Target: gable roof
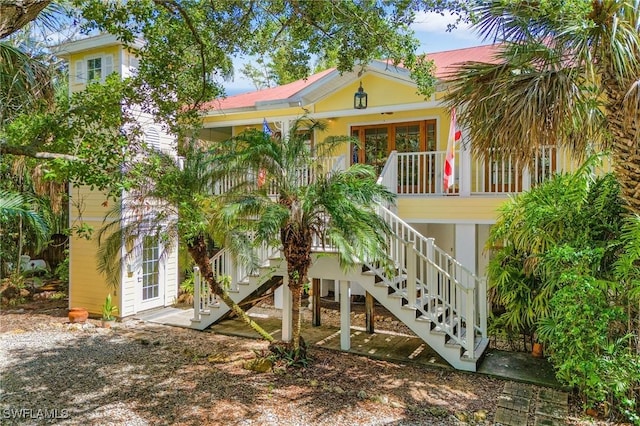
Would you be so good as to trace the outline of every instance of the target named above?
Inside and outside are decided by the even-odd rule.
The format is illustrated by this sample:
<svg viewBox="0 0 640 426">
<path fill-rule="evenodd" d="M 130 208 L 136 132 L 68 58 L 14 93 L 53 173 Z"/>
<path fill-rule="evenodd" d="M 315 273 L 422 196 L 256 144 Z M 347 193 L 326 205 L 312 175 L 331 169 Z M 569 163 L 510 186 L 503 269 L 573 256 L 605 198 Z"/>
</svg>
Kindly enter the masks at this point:
<svg viewBox="0 0 640 426">
<path fill-rule="evenodd" d="M 252 110 L 280 106 L 292 106 L 301 105 L 312 101 L 322 94 L 326 94 L 330 90 L 357 78 L 356 73 L 339 73 L 335 68 L 331 68 L 310 76 L 306 79 L 298 80 L 288 84 L 217 99 L 203 104 L 203 110 L 233 111 L 244 110 Z M 475 47 L 431 53 L 427 54 L 428 58 L 434 61 L 436 68 L 435 74 L 438 79 L 442 79 L 455 70 L 457 64 L 469 61 L 480 62 L 495 62 L 495 54 L 497 50 L 497 45 L 484 45 Z M 394 67 L 382 61 L 374 61 L 367 66 L 366 70 L 390 75 L 412 84 L 408 71 L 400 66 Z"/>
</svg>

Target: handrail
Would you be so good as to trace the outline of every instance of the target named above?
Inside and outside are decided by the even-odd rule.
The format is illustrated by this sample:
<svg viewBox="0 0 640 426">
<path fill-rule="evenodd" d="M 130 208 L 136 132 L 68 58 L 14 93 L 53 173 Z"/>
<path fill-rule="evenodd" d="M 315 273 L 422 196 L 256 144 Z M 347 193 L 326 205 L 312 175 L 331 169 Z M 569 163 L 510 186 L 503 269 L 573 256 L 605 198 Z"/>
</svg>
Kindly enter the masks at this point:
<svg viewBox="0 0 640 426">
<path fill-rule="evenodd" d="M 259 271 L 255 270 L 251 265 L 245 265 L 235 261 L 233 256 L 229 250 L 223 249 L 210 258 L 210 262 L 213 273 L 219 281 L 229 279 L 230 289 L 238 289 L 238 283 L 246 279 L 250 276 L 255 276 Z M 194 297 L 193 303 L 194 311 L 194 320 L 199 320 L 202 313 L 207 313 L 209 307 L 218 303 L 218 297 L 212 292 L 207 282 L 200 279 L 200 274 L 198 269 L 197 278 L 194 274 Z M 265 242 L 259 247 L 255 247 L 255 255 L 260 265 L 265 264 L 269 258 L 274 257 L 279 249 L 275 247 L 269 247 Z M 222 281 L 220 285 L 225 285 Z M 199 288 L 195 288 L 196 284 Z"/>
<path fill-rule="evenodd" d="M 378 211 L 392 231 L 389 241 L 389 254 L 396 268 L 391 274 L 374 264 L 366 263 L 380 278 L 408 301 L 408 305 L 418 310 L 420 314 L 431 321 L 442 331 L 472 354 L 475 347 L 476 332 L 486 337 L 486 302 L 486 293 L 482 292 L 483 287 L 482 280 L 447 253 L 435 245 L 434 238 L 426 238 L 384 206 L 378 205 Z"/>
</svg>

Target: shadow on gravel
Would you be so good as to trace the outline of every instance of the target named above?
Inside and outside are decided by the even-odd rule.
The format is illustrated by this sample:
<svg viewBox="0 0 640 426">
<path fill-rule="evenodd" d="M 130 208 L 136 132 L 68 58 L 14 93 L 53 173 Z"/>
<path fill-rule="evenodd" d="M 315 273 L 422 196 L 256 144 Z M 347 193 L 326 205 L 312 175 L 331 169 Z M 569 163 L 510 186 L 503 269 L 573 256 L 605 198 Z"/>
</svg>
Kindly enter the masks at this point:
<svg viewBox="0 0 640 426">
<path fill-rule="evenodd" d="M 262 342 L 234 338 L 232 347 L 228 346 L 231 338 L 188 331 L 180 335 L 190 344 L 182 344 L 179 340 L 139 339 L 116 332 L 91 334 L 63 332 L 38 332 L 0 335 L 3 352 L 0 406 L 3 424 L 43 424 L 46 420 L 21 417 L 6 418 L 7 410 L 30 410 L 31 416 L 45 409 L 62 417 L 45 423 L 67 424 L 123 425 L 166 424 L 194 425 L 211 424 L 426 424 L 451 424 L 452 415 L 460 411 L 470 412 L 481 409 L 487 394 L 499 396 L 501 381 L 452 372 L 400 365 L 315 348 L 310 351 L 315 360 L 310 368 L 279 373 L 256 374 L 240 368 L 243 361 L 254 356 L 252 349 L 266 347 Z M 167 337 L 166 328 L 157 335 Z"/>
</svg>

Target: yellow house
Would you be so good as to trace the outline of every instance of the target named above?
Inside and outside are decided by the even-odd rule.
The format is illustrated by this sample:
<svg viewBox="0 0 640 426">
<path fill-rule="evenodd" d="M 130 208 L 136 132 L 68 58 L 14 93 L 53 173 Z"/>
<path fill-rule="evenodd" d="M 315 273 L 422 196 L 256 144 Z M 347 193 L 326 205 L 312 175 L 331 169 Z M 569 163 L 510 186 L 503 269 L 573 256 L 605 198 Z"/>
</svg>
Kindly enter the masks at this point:
<svg viewBox="0 0 640 426">
<path fill-rule="evenodd" d="M 378 211 L 394 232 L 389 241 L 390 254 L 396 265 L 396 271 L 380 270 L 364 261 L 362 267 L 345 272 L 321 244 L 315 245 L 315 260 L 309 272 L 315 298 L 333 292 L 341 307 L 341 349 L 350 349 L 349 295 L 359 294 L 376 299 L 457 369 L 475 371 L 488 344 L 485 272 L 489 256 L 483 249 L 491 226 L 497 219 L 497 209 L 508 197 L 550 177 L 553 172 L 569 167 L 564 155 L 553 146 L 541 150 L 531 170 L 508 158 L 474 158 L 466 142 L 455 146 L 453 178 L 445 188 L 444 173 L 452 119 L 440 100 L 446 83 L 439 80 L 436 94 L 427 100 L 416 93 L 416 86 L 408 71 L 376 60 L 361 69 L 346 74 L 330 69 L 286 85 L 214 100 L 206 104 L 200 138 L 211 143 L 221 142 L 249 128 L 261 128 L 266 121 L 272 131 L 286 137 L 293 122 L 302 116 L 327 122 L 326 132 L 313 134 L 309 143 L 331 136 L 352 135 L 359 143 L 345 143 L 329 164 L 334 171 L 358 162 L 374 165 L 379 174 L 379 181 L 398 195 L 397 204 L 390 209 L 380 204 Z M 172 304 L 177 292 L 177 260 L 174 252 L 162 260 L 157 256 L 161 248 L 150 241 L 140 259 L 123 266 L 115 298 L 122 316 Z M 126 77 L 136 66 L 136 56 L 121 47 L 114 37 L 106 35 L 74 42 L 64 47 L 71 66 L 71 90 L 80 90 L 88 80 L 101 79 L 110 71 Z M 95 313 L 108 290 L 104 279 L 96 271 L 96 242 L 77 239 L 71 240 L 70 306 L 85 306 Z M 230 294 L 238 303 L 262 286 L 267 276 L 282 276 L 286 284 L 286 271 L 277 247 L 264 247 L 258 253 L 266 272 L 256 276 L 236 264 L 224 249 L 210 260 L 217 274 L 231 277 Z M 163 322 L 202 330 L 221 318 L 230 309 L 204 288 L 196 284 L 193 309 L 164 315 Z M 80 188 L 71 188 L 72 222 L 82 220 L 99 227 L 107 210 L 101 205 L 105 196 Z M 468 60 L 487 61 L 492 59 L 493 45 L 431 54 L 440 79 L 454 64 Z M 291 339 L 291 296 L 285 284 L 276 291 L 276 306 L 283 308 L 282 339 Z M 150 116 L 140 115 L 148 142 L 168 151 L 172 149 L 172 139 L 155 126 Z M 83 201 L 81 214 L 73 205 Z"/>
<path fill-rule="evenodd" d="M 85 307 L 92 315 L 99 315 L 107 294 L 112 293 L 112 302 L 118 308 L 117 315 L 121 317 L 133 315 L 145 310 L 172 305 L 177 297 L 178 276 L 177 247 L 165 252 L 159 241 L 148 239 L 141 241 L 142 250 L 139 256 L 127 261 L 118 277 L 119 285 L 115 288 L 107 284 L 107 278 L 98 272 L 96 255 L 98 244 L 96 238 L 88 239 L 71 236 L 69 252 L 69 307 Z M 84 89 L 88 83 L 104 81 L 107 75 L 115 73 L 124 78 L 135 72 L 138 60 L 133 52 L 124 48 L 115 36 L 105 34 L 61 45 L 60 55 L 69 62 L 69 87 L 70 93 Z M 84 223 L 96 230 L 103 226 L 105 217 L 113 205 L 111 201 L 107 202 L 106 195 L 85 187 L 71 186 L 69 190 L 70 204 L 70 227 Z M 169 153 L 175 153 L 174 139 L 154 123 L 150 115 L 140 112 L 136 116 L 144 131 L 145 142 L 154 148 Z M 117 202 L 122 203 L 127 194 L 123 194 Z"/>
</svg>

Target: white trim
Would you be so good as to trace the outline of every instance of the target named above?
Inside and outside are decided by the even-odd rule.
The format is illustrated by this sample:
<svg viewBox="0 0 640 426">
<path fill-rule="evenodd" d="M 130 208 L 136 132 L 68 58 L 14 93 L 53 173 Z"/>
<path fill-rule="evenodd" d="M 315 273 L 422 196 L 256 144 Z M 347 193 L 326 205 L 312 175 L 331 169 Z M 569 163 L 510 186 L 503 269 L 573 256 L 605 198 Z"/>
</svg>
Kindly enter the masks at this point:
<svg viewBox="0 0 640 426">
<path fill-rule="evenodd" d="M 379 114 L 387 112 L 401 112 L 441 107 L 442 103 L 439 101 L 423 101 L 423 102 L 385 106 L 373 107 L 362 110 L 349 109 L 328 111 L 317 113 L 313 112 L 309 114 L 310 118 L 318 119 L 333 118 L 339 117 L 340 118 L 362 116 L 374 114 Z M 246 125 L 251 126 L 259 124 L 263 121 L 260 117 L 243 119 L 219 121 L 207 123 L 204 123 L 203 128 L 214 128 Z M 300 115 L 284 115 L 268 117 L 267 121 L 281 121 L 287 119 L 292 120 L 305 114 L 302 111 Z M 231 112 L 226 114 L 220 114 L 216 115 L 210 114 L 208 116 L 213 117 L 223 115 L 232 115 Z M 243 114 L 248 111 L 242 111 Z"/>
<path fill-rule="evenodd" d="M 102 34 L 92 37 L 90 37 L 59 45 L 53 47 L 59 47 L 58 55 L 62 57 L 88 50 L 94 49 L 100 47 L 104 48 L 123 44 L 115 35 L 109 34 Z M 144 40 L 137 37 L 131 45 L 131 47 L 138 49 L 142 48 L 145 45 Z"/>
<path fill-rule="evenodd" d="M 417 219 L 412 217 L 400 216 L 405 222 L 410 223 L 423 224 L 465 224 L 488 225 L 492 225 L 496 223 L 495 219 L 490 220 L 468 219 L 437 219 L 421 218 Z"/>
<path fill-rule="evenodd" d="M 403 123 L 425 121 L 436 121 L 436 126 L 440 125 L 439 124 L 439 116 L 435 115 L 431 116 L 426 116 L 411 118 L 405 118 L 398 120 L 388 119 L 390 120 L 377 120 L 365 122 L 350 122 L 348 126 L 350 131 L 352 127 L 372 126 L 381 125 L 390 125 L 398 123 Z M 389 117 L 393 117 L 391 114 Z"/>
</svg>

